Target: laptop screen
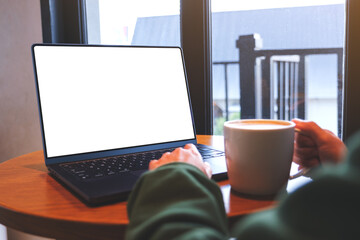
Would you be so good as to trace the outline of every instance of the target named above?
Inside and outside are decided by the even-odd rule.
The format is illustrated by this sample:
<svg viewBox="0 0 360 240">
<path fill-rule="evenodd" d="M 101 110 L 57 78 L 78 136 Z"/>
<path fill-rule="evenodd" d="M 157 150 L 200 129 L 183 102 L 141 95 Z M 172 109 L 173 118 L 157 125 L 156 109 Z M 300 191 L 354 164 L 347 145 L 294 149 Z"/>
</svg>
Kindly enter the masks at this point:
<svg viewBox="0 0 360 240">
<path fill-rule="evenodd" d="M 158 47 L 78 46 L 34 45 L 33 50 L 41 111 L 45 150 L 48 158 L 84 153 L 94 152 L 185 140 L 195 138 L 192 116 L 181 49 L 176 47 Z"/>
</svg>

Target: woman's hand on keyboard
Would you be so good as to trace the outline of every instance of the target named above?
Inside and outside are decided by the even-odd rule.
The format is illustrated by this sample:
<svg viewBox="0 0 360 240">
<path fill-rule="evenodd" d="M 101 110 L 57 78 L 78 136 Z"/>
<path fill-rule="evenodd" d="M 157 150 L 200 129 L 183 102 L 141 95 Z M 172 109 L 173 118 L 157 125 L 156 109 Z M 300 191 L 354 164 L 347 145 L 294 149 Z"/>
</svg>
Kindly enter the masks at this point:
<svg viewBox="0 0 360 240">
<path fill-rule="evenodd" d="M 150 161 L 149 167 L 149 171 L 157 168 L 163 165 L 175 162 L 181 162 L 185 163 L 190 164 L 198 168 L 210 179 L 212 175 L 212 171 L 210 165 L 206 162 L 204 162 L 201 156 L 196 147 L 192 144 L 187 144 L 182 148 L 178 148 L 176 149 L 172 152 L 165 152 L 159 160 L 154 160 Z"/>
</svg>

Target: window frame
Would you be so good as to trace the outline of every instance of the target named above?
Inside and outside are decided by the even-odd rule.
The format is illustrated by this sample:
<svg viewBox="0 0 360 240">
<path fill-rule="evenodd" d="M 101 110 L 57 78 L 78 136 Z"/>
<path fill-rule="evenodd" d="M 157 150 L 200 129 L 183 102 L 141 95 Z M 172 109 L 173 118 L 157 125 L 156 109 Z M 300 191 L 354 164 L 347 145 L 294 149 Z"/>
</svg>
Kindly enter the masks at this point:
<svg viewBox="0 0 360 240">
<path fill-rule="evenodd" d="M 180 0 L 181 41 L 184 54 L 189 82 L 190 94 L 193 107 L 195 125 L 197 134 L 213 134 L 212 93 L 212 72 L 211 49 L 211 0 Z M 344 68 L 343 109 L 343 123 L 342 127 L 343 139 L 346 141 L 352 135 L 360 129 L 360 112 L 357 107 L 357 103 L 360 102 L 360 79 L 360 69 L 357 65 L 357 61 L 360 56 L 360 18 L 357 14 L 360 10 L 360 3 L 355 0 L 347 0 L 345 4 L 346 12 Z M 74 43 L 87 44 L 85 0 L 40 0 L 41 4 L 41 8 L 43 32 L 43 41 L 47 43 Z"/>
<path fill-rule="evenodd" d="M 87 37 L 86 14 L 86 0 L 40 0 L 43 40 L 44 43 L 64 43 L 83 44 L 87 44 Z"/>
<path fill-rule="evenodd" d="M 360 9 L 360 2 L 355 0 L 346 0 L 346 25 L 345 48 L 344 78 L 344 85 L 343 92 L 344 90 L 343 124 L 343 140 L 346 141 L 360 129 L 360 113 L 358 105 L 357 105 L 360 101 L 360 69 L 358 65 L 358 60 L 360 56 L 360 17 L 358 13 Z"/>
<path fill-rule="evenodd" d="M 181 4 L 180 12 L 181 36 L 181 42 L 184 53 L 185 62 L 186 66 L 193 111 L 196 130 L 196 134 L 202 134 L 213 135 L 213 106 L 212 102 L 213 97 L 212 90 L 212 63 L 211 52 L 212 48 L 211 43 L 211 11 L 210 0 L 180 0 Z"/>
</svg>

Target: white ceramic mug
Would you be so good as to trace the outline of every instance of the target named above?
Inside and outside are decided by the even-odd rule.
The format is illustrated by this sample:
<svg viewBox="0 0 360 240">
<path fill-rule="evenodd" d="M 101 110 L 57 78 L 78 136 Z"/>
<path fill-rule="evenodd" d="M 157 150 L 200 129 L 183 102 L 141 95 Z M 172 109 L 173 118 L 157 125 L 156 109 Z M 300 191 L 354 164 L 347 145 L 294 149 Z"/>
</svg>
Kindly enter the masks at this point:
<svg viewBox="0 0 360 240">
<path fill-rule="evenodd" d="M 232 188 L 237 192 L 245 194 L 263 196 L 276 194 L 286 186 L 289 179 L 289 176 L 293 153 L 295 124 L 289 121 L 273 120 L 253 119 L 251 120 L 241 120 L 229 121 L 224 123 L 224 131 L 225 151 L 229 181 Z M 298 173 L 297 176 L 302 175 Z"/>
</svg>

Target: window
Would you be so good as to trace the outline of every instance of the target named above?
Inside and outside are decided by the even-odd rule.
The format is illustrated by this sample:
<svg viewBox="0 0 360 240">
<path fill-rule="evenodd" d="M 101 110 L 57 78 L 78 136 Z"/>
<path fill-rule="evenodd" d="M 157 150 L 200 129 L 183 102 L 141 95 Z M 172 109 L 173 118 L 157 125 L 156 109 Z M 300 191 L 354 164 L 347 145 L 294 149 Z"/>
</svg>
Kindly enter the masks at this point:
<svg viewBox="0 0 360 240">
<path fill-rule="evenodd" d="M 323 127 L 341 135 L 342 114 L 343 58 L 345 35 L 345 0 L 290 1 L 270 0 L 237 1 L 229 0 L 212 0 L 212 41 L 214 120 L 214 134 L 222 134 L 223 121 L 238 118 L 266 118 L 290 120 L 295 117 L 313 120 Z"/>
<path fill-rule="evenodd" d="M 87 29 L 88 35 L 88 43 L 95 44 L 137 45 L 168 46 L 180 46 L 180 0 L 115 0 L 97 1 L 99 0 L 86 0 Z"/>
<path fill-rule="evenodd" d="M 203 10 L 204 5 L 203 1 L 179 0 L 110 0 L 103 1 L 93 0 L 86 0 L 86 3 L 87 43 L 96 44 L 144 45 L 161 46 L 182 46 L 184 50 L 185 63 L 187 67 L 187 73 L 189 81 L 191 100 L 192 98 L 194 116 L 196 127 L 198 133 L 211 133 L 212 125 L 207 123 L 211 115 L 209 110 L 211 101 L 205 96 L 207 90 L 203 89 L 211 77 L 208 74 L 204 80 L 204 67 L 203 62 L 208 61 L 203 54 L 210 53 L 205 49 L 211 45 L 204 46 L 203 37 L 203 29 L 204 18 L 209 17 Z M 182 7 L 182 15 L 180 18 L 180 7 Z"/>
<path fill-rule="evenodd" d="M 360 115 L 357 105 L 359 101 L 360 83 L 360 69 L 357 62 L 360 52 L 360 30 L 359 26 L 360 18 L 357 13 L 360 9 L 360 2 L 355 0 L 336 0 L 312 1 L 308 0 L 290 1 L 281 0 L 263 1 L 260 5 L 258 1 L 216 0 L 182 0 L 174 1 L 167 0 L 155 6 L 159 9 L 164 9 L 169 1 L 180 10 L 180 21 L 177 26 L 180 37 L 169 37 L 173 39 L 180 39 L 180 44 L 184 50 L 194 115 L 198 134 L 211 134 L 213 130 L 213 107 L 213 103 L 219 104 L 212 99 L 221 97 L 219 93 L 213 93 L 213 85 L 222 84 L 215 79 L 224 78 L 225 74 L 218 65 L 212 64 L 218 61 L 219 53 L 210 54 L 215 47 L 225 49 L 225 47 L 217 45 L 216 32 L 212 34 L 211 22 L 214 27 L 222 21 L 214 15 L 224 12 L 228 12 L 227 3 L 237 5 L 230 5 L 232 12 L 240 11 L 244 12 L 270 11 L 270 7 L 274 10 L 281 8 L 285 12 L 289 10 L 308 9 L 315 7 L 320 9 L 342 5 L 345 11 L 338 10 L 335 17 L 338 24 L 344 27 L 343 32 L 336 36 L 340 39 L 346 37 L 345 46 L 334 45 L 324 42 L 317 44 L 302 46 L 310 49 L 329 48 L 345 48 L 345 63 L 344 67 L 339 67 L 338 54 L 333 52 L 325 52 L 324 56 L 311 54 L 305 57 L 307 61 L 300 61 L 305 63 L 306 70 L 313 78 L 317 75 L 324 75 L 324 72 L 312 73 L 321 69 L 315 66 L 320 63 L 324 65 L 326 61 L 335 68 L 343 70 L 343 76 L 337 77 L 338 81 L 344 79 L 344 88 L 336 93 L 333 90 L 328 91 L 333 99 L 336 94 L 338 101 L 343 99 L 344 109 L 338 104 L 338 114 L 343 113 L 343 125 L 335 124 L 343 130 L 343 136 L 345 140 L 360 128 Z M 44 42 L 63 43 L 88 43 L 87 38 L 93 43 L 101 43 L 101 29 L 100 3 L 107 1 L 90 0 L 72 1 L 50 0 L 41 0 L 43 35 Z M 250 114 L 263 114 L 262 117 L 272 111 L 279 112 L 279 98 L 274 88 L 268 93 L 273 93 L 276 101 L 272 101 L 273 107 L 263 107 L 269 105 L 254 99 L 266 99 L 266 94 L 260 95 L 261 84 L 259 84 L 259 77 L 270 72 L 272 77 L 280 76 L 281 72 L 302 68 L 302 63 L 297 67 L 280 63 L 285 59 L 277 54 L 273 58 L 258 55 L 254 60 L 254 73 L 257 72 L 256 97 L 254 91 L 246 91 L 246 86 L 238 89 L 234 85 L 228 92 L 230 97 L 237 92 L 243 91 L 243 98 L 246 92 L 253 93 L 250 97 L 245 99 L 250 99 Z M 263 46 L 255 51 L 279 50 L 299 49 L 298 45 L 291 41 L 275 41 L 268 40 L 268 34 L 260 31 L 255 31 L 261 33 L 255 36 L 263 40 Z M 305 82 L 312 82 L 304 86 L 304 97 L 308 97 L 318 94 L 323 97 L 326 91 L 315 90 L 320 85 L 309 77 Z M 126 28 L 121 28 L 126 37 L 121 40 L 129 41 L 133 39 L 130 34 L 132 30 L 131 25 Z M 317 121 L 317 119 L 312 117 L 311 108 L 305 104 L 304 113 L 307 118 Z M 228 109 L 230 112 L 247 108 L 234 105 L 229 101 Z M 132 8 L 138 13 L 144 9 L 148 10 L 148 6 L 143 3 Z M 230 78 L 235 71 L 242 72 L 234 65 L 228 64 Z M 255 22 L 241 23 L 241 28 L 255 26 Z M 296 62 L 299 54 L 289 54 L 291 62 Z M 223 22 L 223 27 L 228 28 L 236 22 Z M 291 30 L 306 26 L 312 27 L 307 21 Z M 326 28 L 335 27 L 325 23 L 322 27 L 328 32 L 333 32 Z M 232 58 L 225 61 L 238 61 L 235 50 Z M 157 14 L 141 15 L 138 17 L 148 17 L 161 16 Z M 298 36 L 305 41 L 312 38 L 306 38 L 308 33 Z M 252 35 L 253 31 L 242 32 L 242 36 Z M 319 17 L 315 25 L 326 15 L 314 14 Z M 293 23 L 286 21 L 282 23 L 286 28 Z M 271 71 L 265 66 L 269 66 L 266 59 L 268 59 L 272 65 Z M 336 84 L 331 76 L 330 78 L 332 89 Z M 147 41 L 154 39 L 149 35 L 143 38 Z M 277 15 L 270 23 L 279 21 Z M 320 36 L 313 39 L 330 40 Z M 261 16 L 255 21 L 265 21 Z M 291 105 L 284 105 L 286 112 Z M 219 105 L 221 109 L 224 113 L 224 106 Z M 212 3 L 212 13 L 209 9 Z M 229 43 L 234 48 L 235 43 Z M 224 92 L 224 86 L 219 92 Z M 335 117 L 330 117 L 332 123 Z M 291 33 L 285 37 L 292 37 Z M 172 12 L 168 15 L 177 15 Z M 329 76 L 334 74 L 328 71 Z M 166 35 L 163 39 L 170 38 Z M 273 30 L 269 26 L 268 31 Z M 238 53 L 238 58 L 242 55 Z M 295 1 L 298 5 L 294 6 Z M 148 1 L 152 3 L 157 1 Z M 92 5 L 96 7 L 91 9 Z"/>
</svg>

